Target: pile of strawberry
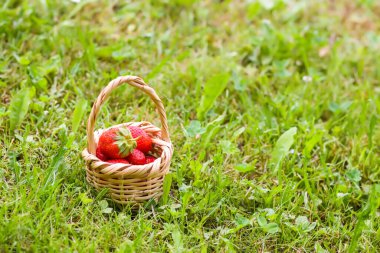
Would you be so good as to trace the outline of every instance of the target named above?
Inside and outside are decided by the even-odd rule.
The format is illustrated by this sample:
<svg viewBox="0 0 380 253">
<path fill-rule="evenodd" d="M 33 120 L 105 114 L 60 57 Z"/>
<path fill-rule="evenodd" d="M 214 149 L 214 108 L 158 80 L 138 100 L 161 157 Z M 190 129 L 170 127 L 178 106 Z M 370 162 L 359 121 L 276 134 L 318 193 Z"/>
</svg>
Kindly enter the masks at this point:
<svg viewBox="0 0 380 253">
<path fill-rule="evenodd" d="M 137 165 L 141 165 L 148 164 L 155 161 L 155 157 L 149 154 L 152 150 L 153 145 L 151 137 L 142 129 L 140 127 L 132 126 L 126 127 L 118 127 L 109 129 L 103 132 L 99 139 L 98 144 L 96 151 L 96 155 L 100 160 L 105 161 L 111 163 L 120 163 Z"/>
</svg>

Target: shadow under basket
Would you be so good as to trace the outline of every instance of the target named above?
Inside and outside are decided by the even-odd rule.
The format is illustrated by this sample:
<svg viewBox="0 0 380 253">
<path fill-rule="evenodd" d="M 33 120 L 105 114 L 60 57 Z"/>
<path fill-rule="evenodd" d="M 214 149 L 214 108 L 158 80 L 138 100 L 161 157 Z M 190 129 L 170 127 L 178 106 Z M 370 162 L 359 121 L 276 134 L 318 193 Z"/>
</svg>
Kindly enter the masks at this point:
<svg viewBox="0 0 380 253">
<path fill-rule="evenodd" d="M 83 150 L 82 155 L 86 163 L 86 180 L 98 190 L 107 189 L 112 200 L 121 204 L 132 204 L 134 208 L 140 207 L 140 204 L 151 199 L 157 201 L 163 192 L 163 183 L 165 175 L 169 172 L 170 164 L 173 152 L 172 144 L 170 140 L 167 123 L 165 110 L 161 101 L 152 87 L 148 86 L 140 77 L 132 76 L 123 76 L 117 78 L 112 81 L 102 90 L 92 108 L 87 126 L 87 136 L 88 144 L 87 148 Z M 117 163 L 108 163 L 97 158 L 95 154 L 99 137 L 105 130 L 101 129 L 94 132 L 94 127 L 97 115 L 101 106 L 112 91 L 125 82 L 145 92 L 152 100 L 155 104 L 162 124 L 162 130 L 149 122 L 130 122 L 117 125 L 108 128 L 133 126 L 137 126 L 141 128 L 152 138 L 153 144 L 153 149 L 151 154 L 158 158 L 152 163 L 144 165 L 136 165 Z"/>
</svg>

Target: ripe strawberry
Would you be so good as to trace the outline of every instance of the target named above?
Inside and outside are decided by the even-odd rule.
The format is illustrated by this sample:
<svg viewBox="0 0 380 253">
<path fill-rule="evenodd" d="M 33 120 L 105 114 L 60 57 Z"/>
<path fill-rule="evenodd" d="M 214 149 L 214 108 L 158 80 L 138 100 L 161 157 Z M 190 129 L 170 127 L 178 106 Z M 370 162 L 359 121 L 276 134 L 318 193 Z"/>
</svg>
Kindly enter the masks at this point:
<svg viewBox="0 0 380 253">
<path fill-rule="evenodd" d="M 154 157 L 149 155 L 145 157 L 147 158 L 146 159 L 145 164 L 148 164 L 153 162 L 157 159 Z"/>
<path fill-rule="evenodd" d="M 108 160 L 105 162 L 112 163 L 116 163 L 131 164 L 125 159 L 110 159 L 112 160 Z"/>
<path fill-rule="evenodd" d="M 103 132 L 99 139 L 98 147 L 101 153 L 110 159 L 119 159 L 123 158 L 127 156 L 135 149 L 137 144 L 135 139 L 132 136 L 130 131 L 127 128 L 122 127 L 118 128 L 112 128 Z"/>
<path fill-rule="evenodd" d="M 137 144 L 136 148 L 145 153 L 151 151 L 152 147 L 152 140 L 148 134 L 143 130 L 139 127 L 133 126 L 128 126 L 129 131 L 130 130 L 132 137 L 136 139 Z"/>
<path fill-rule="evenodd" d="M 96 157 L 102 161 L 105 161 L 106 159 L 106 158 L 100 150 L 98 146 L 96 149 Z"/>
<path fill-rule="evenodd" d="M 144 153 L 137 149 L 134 149 L 133 151 L 127 158 L 130 163 L 134 165 L 141 165 L 145 164 L 146 159 Z"/>
</svg>

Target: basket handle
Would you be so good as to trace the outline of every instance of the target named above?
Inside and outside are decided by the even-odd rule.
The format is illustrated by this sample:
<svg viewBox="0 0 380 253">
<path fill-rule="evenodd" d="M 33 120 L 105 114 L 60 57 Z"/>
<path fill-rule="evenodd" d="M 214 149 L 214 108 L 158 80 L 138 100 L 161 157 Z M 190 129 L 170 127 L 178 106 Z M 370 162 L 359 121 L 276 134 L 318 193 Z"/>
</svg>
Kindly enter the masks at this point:
<svg viewBox="0 0 380 253">
<path fill-rule="evenodd" d="M 142 78 L 135 76 L 121 76 L 109 82 L 109 83 L 100 93 L 97 99 L 93 105 L 87 124 L 87 144 L 88 152 L 95 155 L 96 151 L 96 145 L 94 135 L 95 122 L 101 106 L 106 100 L 112 91 L 121 85 L 126 83 L 137 88 L 141 90 L 149 96 L 155 104 L 158 111 L 162 127 L 162 139 L 170 143 L 170 138 L 168 128 L 166 113 L 162 102 L 156 93 L 154 89 L 145 83 Z"/>
</svg>

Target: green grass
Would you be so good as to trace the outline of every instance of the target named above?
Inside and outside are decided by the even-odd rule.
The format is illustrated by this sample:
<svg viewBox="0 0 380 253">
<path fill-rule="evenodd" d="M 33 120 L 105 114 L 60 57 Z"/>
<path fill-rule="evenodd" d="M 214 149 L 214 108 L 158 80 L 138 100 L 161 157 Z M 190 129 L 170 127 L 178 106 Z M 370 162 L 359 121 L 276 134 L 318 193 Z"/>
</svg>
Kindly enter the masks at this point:
<svg viewBox="0 0 380 253">
<path fill-rule="evenodd" d="M 380 5 L 375 1 L 187 1 L 135 1 L 128 3 L 101 1 L 8 1 L 0 7 L 0 145 L 2 156 L 0 164 L 0 252 L 75 252 L 328 252 L 374 252 L 380 248 L 380 159 L 379 155 L 380 129 L 379 124 L 380 96 Z M 85 165 L 80 155 L 86 145 L 85 125 L 92 103 L 102 88 L 115 77 L 128 74 L 138 75 L 155 88 L 166 106 L 171 135 L 175 150 L 171 168 L 171 194 L 159 204 L 149 203 L 135 214 L 126 207 L 116 206 L 103 192 L 97 193 L 85 181 Z M 128 121 L 147 120 L 159 125 L 158 117 L 147 97 L 129 87 L 120 87 L 101 110 L 97 129 Z"/>
</svg>

